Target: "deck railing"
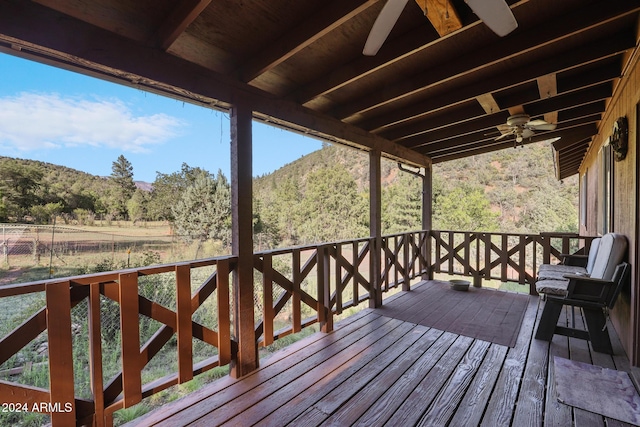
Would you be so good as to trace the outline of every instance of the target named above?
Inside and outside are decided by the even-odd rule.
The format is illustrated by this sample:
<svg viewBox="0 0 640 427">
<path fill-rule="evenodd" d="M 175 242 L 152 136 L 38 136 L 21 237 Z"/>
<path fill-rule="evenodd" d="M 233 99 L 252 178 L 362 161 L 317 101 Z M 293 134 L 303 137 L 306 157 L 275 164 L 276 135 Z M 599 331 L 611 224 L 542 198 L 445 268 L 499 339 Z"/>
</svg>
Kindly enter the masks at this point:
<svg viewBox="0 0 640 427">
<path fill-rule="evenodd" d="M 80 424 L 110 425 L 115 411 L 131 406 L 168 387 L 191 380 L 193 376 L 234 360 L 238 347 L 232 336 L 233 327 L 230 283 L 237 261 L 235 256 L 215 258 L 5 286 L 0 287 L 0 302 L 18 308 L 26 298 L 29 309 L 8 324 L 0 325 L 0 401 L 16 409 L 50 413 L 54 426 Z M 478 286 L 484 278 L 528 284 L 532 294 L 537 266 L 560 259 L 560 253 L 574 252 L 589 243 L 592 238 L 568 234 L 519 234 L 446 231 L 419 231 L 374 238 L 367 238 L 254 253 L 255 340 L 261 347 L 318 322 L 323 332 L 333 329 L 333 316 L 368 299 L 374 305 L 379 303 L 381 294 L 397 287 L 408 290 L 411 278 L 443 272 L 471 276 Z M 16 374 L 26 371 L 26 367 L 43 369 L 45 380 L 16 382 Z M 174 366 L 173 372 L 150 373 L 155 357 L 161 364 Z M 41 354 L 39 362 L 25 357 L 24 352 Z"/>
<path fill-rule="evenodd" d="M 589 246 L 594 237 L 580 236 L 574 233 L 552 233 L 530 234 L 447 231 L 432 230 L 431 235 L 430 265 L 434 273 L 446 273 L 473 277 L 475 286 L 480 286 L 482 279 L 491 279 L 528 285 L 530 294 L 535 295 L 535 283 L 537 271 L 540 264 L 561 262 L 562 254 L 573 253 Z"/>
<path fill-rule="evenodd" d="M 114 411 L 128 407 L 171 386 L 191 380 L 193 376 L 215 367 L 228 364 L 236 355 L 237 343 L 232 339 L 231 300 L 230 284 L 237 258 L 229 256 L 208 259 L 41 281 L 0 287 L 0 298 L 5 306 L 29 307 L 0 329 L 0 382 L 0 401 L 14 411 L 48 412 L 55 427 L 82 424 L 111 425 Z M 325 331 L 332 330 L 333 316 L 372 297 L 375 292 L 384 292 L 400 285 L 407 290 L 410 278 L 427 273 L 427 257 L 424 253 L 428 232 L 414 232 L 383 237 L 379 240 L 369 238 L 254 253 L 256 309 L 256 340 L 261 345 L 268 345 L 277 339 L 315 323 Z M 173 372 L 159 376 L 150 372 L 153 360 L 162 357 L 160 364 L 177 366 Z M 37 366 L 41 373 L 39 379 L 20 382 L 9 380 Z M 23 353 L 35 351 L 40 357 L 36 363 Z M 118 360 L 107 360 L 107 352 Z"/>
</svg>

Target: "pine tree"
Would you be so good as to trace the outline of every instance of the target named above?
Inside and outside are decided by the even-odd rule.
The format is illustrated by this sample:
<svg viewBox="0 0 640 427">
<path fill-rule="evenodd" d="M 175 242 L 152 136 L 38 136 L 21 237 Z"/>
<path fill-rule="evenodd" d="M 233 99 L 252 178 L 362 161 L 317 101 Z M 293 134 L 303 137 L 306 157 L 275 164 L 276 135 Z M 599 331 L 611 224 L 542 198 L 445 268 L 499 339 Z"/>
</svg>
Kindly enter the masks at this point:
<svg viewBox="0 0 640 427">
<path fill-rule="evenodd" d="M 192 185 L 186 189 L 180 200 L 173 206 L 174 225 L 177 234 L 189 241 L 197 241 L 199 244 L 210 239 L 219 240 L 226 244 L 230 241 L 231 218 L 231 201 L 230 188 L 226 178 L 220 170 L 215 180 L 210 174 L 200 174 Z"/>
<path fill-rule="evenodd" d="M 136 189 L 136 186 L 133 179 L 133 167 L 129 161 L 122 155 L 120 155 L 115 162 L 112 163 L 112 172 L 110 179 L 112 184 L 111 205 L 113 214 L 120 216 L 125 216 L 127 213 L 127 204 L 133 195 Z"/>
</svg>

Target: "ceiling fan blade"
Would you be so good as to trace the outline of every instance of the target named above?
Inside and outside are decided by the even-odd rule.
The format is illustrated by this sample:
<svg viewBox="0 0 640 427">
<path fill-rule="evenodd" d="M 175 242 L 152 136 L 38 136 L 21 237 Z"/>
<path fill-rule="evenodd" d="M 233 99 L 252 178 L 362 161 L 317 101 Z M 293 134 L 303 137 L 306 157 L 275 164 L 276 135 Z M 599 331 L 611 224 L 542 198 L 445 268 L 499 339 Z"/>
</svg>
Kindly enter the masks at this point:
<svg viewBox="0 0 640 427">
<path fill-rule="evenodd" d="M 476 15 L 495 33 L 502 37 L 508 34 L 518 26 L 517 22 L 511 10 L 505 1 L 506 0 L 464 0 Z"/>
<path fill-rule="evenodd" d="M 532 137 L 535 133 L 534 131 L 528 128 L 524 128 L 522 132 L 522 138 L 528 138 Z"/>
<path fill-rule="evenodd" d="M 525 127 L 534 130 L 542 130 L 546 131 L 555 130 L 556 128 L 556 124 L 549 123 L 543 120 L 534 120 L 529 122 L 525 124 Z"/>
<path fill-rule="evenodd" d="M 497 141 L 508 137 L 513 135 L 513 132 L 509 132 L 501 135 L 494 139 L 494 141 Z"/>
<path fill-rule="evenodd" d="M 376 19 L 369 34 L 362 53 L 367 56 L 375 56 L 390 33 L 399 17 L 407 4 L 408 0 L 388 0 Z"/>
</svg>

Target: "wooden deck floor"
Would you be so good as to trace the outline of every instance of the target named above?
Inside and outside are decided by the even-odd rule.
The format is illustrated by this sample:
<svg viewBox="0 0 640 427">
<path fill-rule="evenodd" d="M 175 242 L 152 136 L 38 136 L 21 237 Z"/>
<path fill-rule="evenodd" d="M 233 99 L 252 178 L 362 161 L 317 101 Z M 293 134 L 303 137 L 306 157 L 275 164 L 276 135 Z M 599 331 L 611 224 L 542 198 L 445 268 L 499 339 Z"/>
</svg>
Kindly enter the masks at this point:
<svg viewBox="0 0 640 427">
<path fill-rule="evenodd" d="M 519 426 L 531 425 L 560 426 L 622 426 L 626 424 L 558 403 L 555 394 L 551 359 L 555 355 L 605 367 L 629 371 L 629 363 L 615 334 L 611 334 L 615 352 L 614 356 L 593 352 L 586 341 L 558 336 L 550 343 L 532 339 L 542 306 L 538 297 L 530 297 L 516 343 L 512 348 L 380 315 L 378 311 L 368 309 L 338 323 L 331 334 L 314 334 L 261 361 L 261 369 L 239 380 L 224 378 L 134 422 L 138 426 L 215 426 L 219 425 L 240 426 L 313 426 L 322 425 L 403 426 L 422 425 L 445 426 Z M 581 315 L 576 315 L 576 324 L 582 322 Z"/>
</svg>

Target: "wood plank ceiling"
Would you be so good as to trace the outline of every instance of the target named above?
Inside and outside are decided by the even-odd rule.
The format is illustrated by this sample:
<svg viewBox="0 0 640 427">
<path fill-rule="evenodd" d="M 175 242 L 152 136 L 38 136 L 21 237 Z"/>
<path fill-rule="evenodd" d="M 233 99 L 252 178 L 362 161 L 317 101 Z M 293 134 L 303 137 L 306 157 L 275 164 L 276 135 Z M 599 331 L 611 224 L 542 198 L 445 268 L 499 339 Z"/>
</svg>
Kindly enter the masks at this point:
<svg viewBox="0 0 640 427">
<path fill-rule="evenodd" d="M 498 37 L 477 18 L 463 0 L 421 0 L 408 3 L 390 35 L 376 56 L 364 57 L 361 52 L 370 29 L 385 0 L 251 0 L 92 0 L 0 0 L 0 50 L 216 108 L 226 109 L 240 98 L 251 101 L 258 119 L 364 149 L 380 149 L 384 155 L 416 166 L 440 162 L 515 146 L 513 137 L 496 140 L 500 133 L 496 126 L 504 124 L 512 113 L 522 113 L 557 124 L 555 131 L 538 131 L 523 144 L 554 138 L 560 179 L 576 173 L 592 137 L 599 132 L 599 124 L 622 74 L 637 48 L 640 0 L 508 0 L 519 27 L 505 38 Z"/>
</svg>

